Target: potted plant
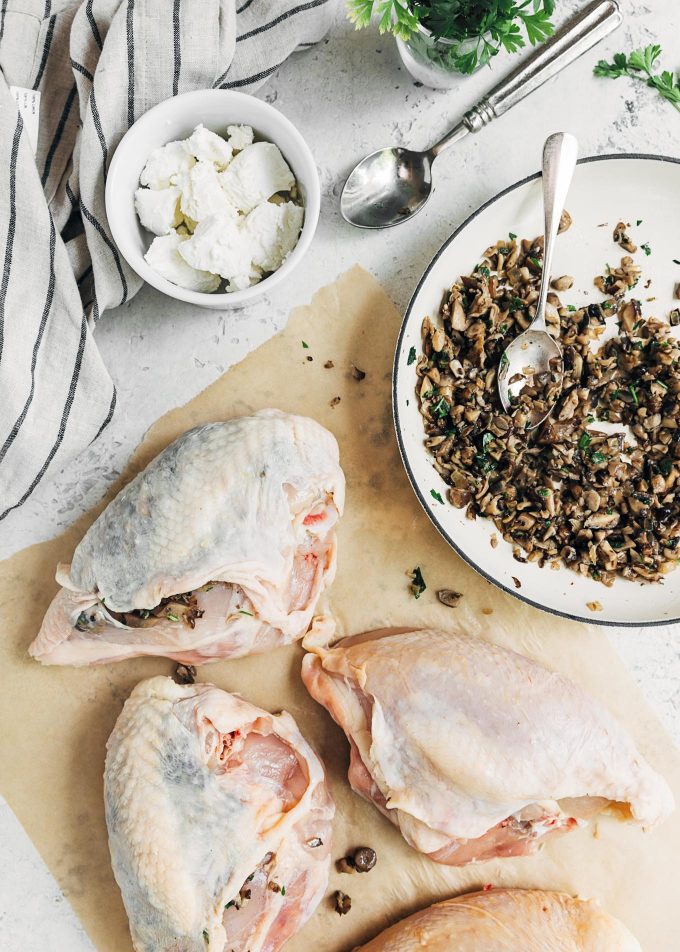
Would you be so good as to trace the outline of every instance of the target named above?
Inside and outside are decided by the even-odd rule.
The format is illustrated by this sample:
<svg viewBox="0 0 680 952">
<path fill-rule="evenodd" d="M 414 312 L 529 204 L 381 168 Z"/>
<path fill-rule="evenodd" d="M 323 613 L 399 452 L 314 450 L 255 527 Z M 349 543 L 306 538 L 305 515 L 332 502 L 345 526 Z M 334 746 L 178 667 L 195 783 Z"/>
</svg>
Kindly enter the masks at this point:
<svg viewBox="0 0 680 952">
<path fill-rule="evenodd" d="M 555 0 L 347 0 L 349 16 L 358 29 L 367 26 L 375 13 L 381 33 L 390 32 L 396 37 L 402 59 L 413 77 L 432 88 L 451 88 L 462 75 L 470 74 L 490 62 L 502 49 L 512 54 L 525 47 L 528 41 L 532 46 L 543 41 L 555 31 L 551 20 Z"/>
</svg>

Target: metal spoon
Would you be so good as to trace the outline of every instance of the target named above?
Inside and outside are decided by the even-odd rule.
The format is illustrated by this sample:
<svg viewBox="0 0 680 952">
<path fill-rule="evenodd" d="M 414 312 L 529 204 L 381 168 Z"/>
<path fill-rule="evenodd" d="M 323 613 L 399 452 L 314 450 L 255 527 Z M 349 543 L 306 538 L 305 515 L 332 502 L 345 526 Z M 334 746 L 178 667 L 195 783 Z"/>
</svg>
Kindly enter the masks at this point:
<svg viewBox="0 0 680 952">
<path fill-rule="evenodd" d="M 544 249 L 539 296 L 535 306 L 535 315 L 528 328 L 511 342 L 501 357 L 498 374 L 498 388 L 502 404 L 507 413 L 514 411 L 513 400 L 529 382 L 543 378 L 550 390 L 548 405 L 538 409 L 538 403 L 530 407 L 527 429 L 534 429 L 549 415 L 561 392 L 564 367 L 561 348 L 547 330 L 545 311 L 549 287 L 554 246 L 566 198 L 576 165 L 578 150 L 577 138 L 567 133 L 555 133 L 546 140 L 543 151 L 542 172 L 544 214 Z"/>
<path fill-rule="evenodd" d="M 439 154 L 471 132 L 477 132 L 493 119 L 500 116 L 588 50 L 620 25 L 623 19 L 617 0 L 596 0 L 560 30 L 468 112 L 455 128 L 425 153 L 401 148 L 390 148 L 377 151 L 364 158 L 349 175 L 341 196 L 341 214 L 350 224 L 363 228 L 381 228 L 395 225 L 407 220 L 423 208 L 432 190 L 431 166 Z"/>
</svg>

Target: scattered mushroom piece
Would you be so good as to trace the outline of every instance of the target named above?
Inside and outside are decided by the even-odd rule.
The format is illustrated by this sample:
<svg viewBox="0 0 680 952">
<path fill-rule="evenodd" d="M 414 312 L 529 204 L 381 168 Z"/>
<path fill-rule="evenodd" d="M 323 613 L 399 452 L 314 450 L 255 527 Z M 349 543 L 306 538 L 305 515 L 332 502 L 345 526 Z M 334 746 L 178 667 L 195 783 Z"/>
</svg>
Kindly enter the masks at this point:
<svg viewBox="0 0 680 952">
<path fill-rule="evenodd" d="M 368 872 L 375 867 L 377 860 L 376 852 L 371 847 L 358 847 L 352 856 L 355 869 L 360 873 Z"/>
<path fill-rule="evenodd" d="M 552 288 L 557 291 L 562 291 L 569 290 L 573 286 L 574 280 L 572 276 L 564 275 L 552 280 L 551 285 Z"/>
<path fill-rule="evenodd" d="M 178 664 L 174 673 L 173 678 L 176 683 L 182 685 L 189 685 L 195 682 L 197 672 L 196 667 L 192 665 Z"/>
<path fill-rule="evenodd" d="M 463 596 L 462 593 L 452 590 L 444 589 L 438 591 L 437 594 L 438 600 L 447 607 L 456 608 L 460 600 Z"/>
<path fill-rule="evenodd" d="M 626 231 L 627 226 L 623 221 L 619 221 L 614 229 L 613 236 L 614 241 L 620 245 L 623 248 L 631 253 L 635 253 L 637 250 L 637 246 L 632 241 Z"/>
<path fill-rule="evenodd" d="M 351 910 L 352 900 L 348 895 L 338 889 L 334 894 L 333 898 L 335 911 L 340 915 L 346 915 Z"/>
</svg>

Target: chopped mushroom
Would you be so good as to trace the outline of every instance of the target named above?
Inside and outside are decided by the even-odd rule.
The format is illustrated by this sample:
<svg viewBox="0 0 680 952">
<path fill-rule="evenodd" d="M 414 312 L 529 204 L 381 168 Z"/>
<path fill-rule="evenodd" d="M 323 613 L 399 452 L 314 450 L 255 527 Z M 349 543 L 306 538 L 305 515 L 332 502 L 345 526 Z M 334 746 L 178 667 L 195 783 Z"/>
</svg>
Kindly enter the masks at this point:
<svg viewBox="0 0 680 952">
<path fill-rule="evenodd" d="M 437 592 L 437 597 L 440 602 L 448 607 L 454 608 L 457 607 L 459 602 L 462 597 L 462 593 L 451 590 L 444 589 Z"/>
<path fill-rule="evenodd" d="M 375 867 L 377 860 L 376 852 L 371 847 L 358 847 L 352 856 L 355 869 L 361 873 L 368 872 Z"/>
<path fill-rule="evenodd" d="M 623 248 L 631 253 L 637 252 L 637 246 L 632 241 L 626 231 L 627 226 L 624 222 L 620 221 L 616 226 L 613 233 L 613 240 Z"/>
<path fill-rule="evenodd" d="M 333 898 L 335 911 L 340 915 L 345 915 L 350 911 L 352 902 L 351 898 L 346 894 L 338 889 L 334 894 Z"/>
<path fill-rule="evenodd" d="M 173 678 L 177 684 L 184 685 L 189 685 L 195 682 L 197 672 L 196 667 L 192 665 L 178 664 L 174 672 Z"/>
<path fill-rule="evenodd" d="M 511 544 L 515 560 L 554 567 L 564 564 L 574 571 L 610 586 L 617 575 L 639 581 L 657 581 L 676 566 L 680 542 L 680 370 L 680 343 L 669 331 L 669 323 L 642 316 L 640 301 L 625 296 L 640 280 L 641 269 L 628 254 L 594 280 L 607 299 L 579 307 L 564 307 L 554 292 L 550 305 L 564 355 L 563 388 L 554 415 L 534 430 L 527 430 L 528 412 L 520 399 L 506 414 L 498 396 L 498 368 L 507 345 L 531 321 L 540 283 L 543 241 L 539 238 L 497 242 L 488 248 L 474 272 L 460 277 L 445 297 L 436 323 L 428 317 L 423 321 L 422 354 L 413 358 L 420 412 L 434 467 L 449 486 L 446 498 L 469 518 L 491 518 L 498 534 Z M 601 342 L 608 317 L 618 322 L 618 333 Z M 620 425 L 620 433 L 606 433 L 596 430 L 599 421 Z M 680 324 L 680 307 L 670 314 L 670 325 Z M 542 381 L 523 387 L 541 394 Z"/>
<path fill-rule="evenodd" d="M 569 212 L 565 209 L 562 213 L 558 229 L 558 234 L 562 233 L 569 229 L 572 223 L 572 218 Z"/>
</svg>

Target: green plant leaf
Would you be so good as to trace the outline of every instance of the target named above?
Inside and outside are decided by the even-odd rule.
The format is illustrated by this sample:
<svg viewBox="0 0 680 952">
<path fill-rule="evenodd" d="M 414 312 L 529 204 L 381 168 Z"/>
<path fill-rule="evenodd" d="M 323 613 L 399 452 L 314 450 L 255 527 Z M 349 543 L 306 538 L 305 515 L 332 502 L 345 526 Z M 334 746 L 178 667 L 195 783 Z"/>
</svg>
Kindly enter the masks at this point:
<svg viewBox="0 0 680 952">
<path fill-rule="evenodd" d="M 611 63 L 601 60 L 595 65 L 594 72 L 597 76 L 614 79 L 624 76 L 644 81 L 647 86 L 656 90 L 661 96 L 680 111 L 680 75 L 667 70 L 657 73 L 653 71 L 658 60 L 662 53 L 662 47 L 657 44 L 650 44 L 644 48 L 635 50 L 628 56 L 623 53 L 615 54 Z"/>
<path fill-rule="evenodd" d="M 550 19 L 555 9 L 555 0 L 410 0 L 347 0 L 348 16 L 357 28 L 365 27 L 375 16 L 381 33 L 389 32 L 406 40 L 416 41 L 419 24 L 425 26 L 436 39 L 447 39 L 453 41 L 451 49 L 447 52 L 435 48 L 423 38 L 420 53 L 440 67 L 468 73 L 489 62 L 502 48 L 513 54 L 525 47 L 527 41 L 533 45 L 544 40 L 555 31 Z"/>
<path fill-rule="evenodd" d="M 373 0 L 348 0 L 347 4 L 348 10 L 348 18 L 354 23 L 356 28 L 360 29 L 369 25 L 371 18 L 373 7 Z"/>
</svg>

